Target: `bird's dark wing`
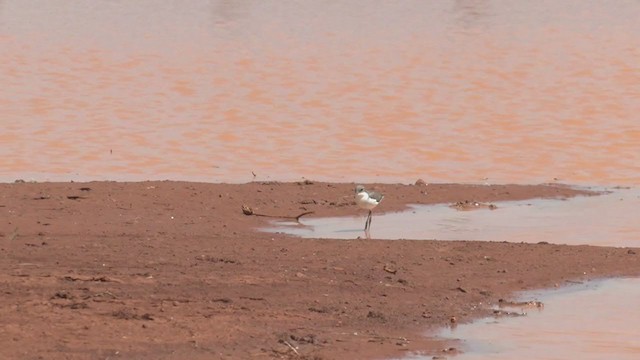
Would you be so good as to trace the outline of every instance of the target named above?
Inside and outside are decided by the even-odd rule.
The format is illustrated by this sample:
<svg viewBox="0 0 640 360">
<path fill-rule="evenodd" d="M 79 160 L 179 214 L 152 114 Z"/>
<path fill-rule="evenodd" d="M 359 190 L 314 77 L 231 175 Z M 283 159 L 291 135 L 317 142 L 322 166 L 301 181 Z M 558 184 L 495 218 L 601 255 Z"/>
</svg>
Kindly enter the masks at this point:
<svg viewBox="0 0 640 360">
<path fill-rule="evenodd" d="M 383 199 L 384 195 L 383 195 L 379 193 L 374 191 L 369 191 L 371 192 L 368 192 L 370 198 L 371 198 L 379 202 Z"/>
</svg>

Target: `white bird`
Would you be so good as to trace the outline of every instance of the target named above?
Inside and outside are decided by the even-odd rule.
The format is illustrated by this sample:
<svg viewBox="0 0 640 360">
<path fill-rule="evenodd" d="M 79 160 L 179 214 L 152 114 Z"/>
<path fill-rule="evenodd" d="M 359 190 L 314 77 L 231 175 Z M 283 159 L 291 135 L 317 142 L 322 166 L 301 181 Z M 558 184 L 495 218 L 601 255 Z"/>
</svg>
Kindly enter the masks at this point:
<svg viewBox="0 0 640 360">
<path fill-rule="evenodd" d="M 365 225 L 365 233 L 370 229 L 372 214 L 372 210 L 381 202 L 384 197 L 384 195 L 374 191 L 368 191 L 361 185 L 357 185 L 355 189 L 355 196 L 356 202 L 359 207 L 364 209 L 369 210 L 368 216 Z"/>
</svg>

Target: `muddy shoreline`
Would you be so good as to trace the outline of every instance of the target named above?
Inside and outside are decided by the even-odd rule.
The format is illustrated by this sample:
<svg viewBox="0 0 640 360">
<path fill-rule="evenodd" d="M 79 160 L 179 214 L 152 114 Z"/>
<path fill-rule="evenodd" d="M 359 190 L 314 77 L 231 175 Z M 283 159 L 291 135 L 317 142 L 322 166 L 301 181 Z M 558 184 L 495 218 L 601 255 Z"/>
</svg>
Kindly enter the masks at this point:
<svg viewBox="0 0 640 360">
<path fill-rule="evenodd" d="M 1 357 L 63 359 L 112 358 L 160 359 L 263 358 L 321 359 L 383 359 L 416 352 L 436 354 L 449 345 L 420 335 L 427 329 L 448 326 L 453 318 L 462 323 L 489 314 L 488 305 L 510 296 L 515 291 L 562 285 L 567 281 L 640 274 L 639 250 L 604 247 L 461 241 L 410 241 L 301 239 L 255 231 L 270 218 L 243 215 L 243 204 L 257 213 L 288 217 L 312 210 L 312 216 L 361 215 L 353 203 L 353 184 L 311 182 L 283 183 L 214 184 L 158 181 L 154 182 L 22 183 L 0 185 L 0 238 L 2 278 Z M 425 185 L 369 184 L 386 195 L 376 212 L 399 211 L 410 203 L 427 204 L 573 197 L 589 193 L 559 185 L 481 185 L 435 184 Z"/>
</svg>

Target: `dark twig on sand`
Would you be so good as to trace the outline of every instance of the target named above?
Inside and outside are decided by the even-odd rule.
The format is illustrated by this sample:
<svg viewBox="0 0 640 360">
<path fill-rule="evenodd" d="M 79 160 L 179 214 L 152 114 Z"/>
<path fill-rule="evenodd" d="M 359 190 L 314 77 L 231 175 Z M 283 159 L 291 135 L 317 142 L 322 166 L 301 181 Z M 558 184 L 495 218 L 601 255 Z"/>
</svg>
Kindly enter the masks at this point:
<svg viewBox="0 0 640 360">
<path fill-rule="evenodd" d="M 289 219 L 293 219 L 297 222 L 299 222 L 299 219 L 304 216 L 307 215 L 314 213 L 315 212 L 311 211 L 304 212 L 296 216 L 283 216 L 273 215 L 261 214 L 254 212 L 252 208 L 246 205 L 242 205 L 242 208 L 243 214 L 250 216 L 252 215 L 254 216 L 269 217 L 276 218 Z"/>
</svg>

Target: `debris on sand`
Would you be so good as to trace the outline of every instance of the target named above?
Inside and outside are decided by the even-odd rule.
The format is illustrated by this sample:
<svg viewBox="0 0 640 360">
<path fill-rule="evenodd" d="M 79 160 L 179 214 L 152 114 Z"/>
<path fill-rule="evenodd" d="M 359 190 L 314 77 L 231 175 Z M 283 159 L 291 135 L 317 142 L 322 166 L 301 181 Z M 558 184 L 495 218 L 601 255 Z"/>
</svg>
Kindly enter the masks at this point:
<svg viewBox="0 0 640 360">
<path fill-rule="evenodd" d="M 152 315 L 148 313 L 143 313 L 145 314 L 140 315 L 131 310 L 124 308 L 126 309 L 121 309 L 113 312 L 110 314 L 114 317 L 118 319 L 129 320 L 140 320 L 153 321 L 154 319 Z"/>
<path fill-rule="evenodd" d="M 450 207 L 456 210 L 461 211 L 479 210 L 482 209 L 494 210 L 498 208 L 495 204 L 478 202 L 476 201 L 465 200 L 463 201 L 459 201 L 455 203 L 450 205 Z"/>
<path fill-rule="evenodd" d="M 388 264 L 385 264 L 383 268 L 383 270 L 387 272 L 392 274 L 396 274 L 397 273 L 397 269 L 394 268 Z"/>
<path fill-rule="evenodd" d="M 314 213 L 313 211 L 307 211 L 300 214 L 296 216 L 281 215 L 277 215 L 261 214 L 254 212 L 252 208 L 245 204 L 243 204 L 241 208 L 244 215 L 251 216 L 251 215 L 255 216 L 266 217 L 276 218 L 287 219 L 292 219 L 298 221 L 301 217 Z"/>
<path fill-rule="evenodd" d="M 505 300 L 506 299 L 499 299 L 498 302 L 500 307 L 533 307 L 540 308 L 544 307 L 544 303 L 540 301 L 530 300 L 532 301 L 521 301 L 517 302 Z"/>
</svg>

